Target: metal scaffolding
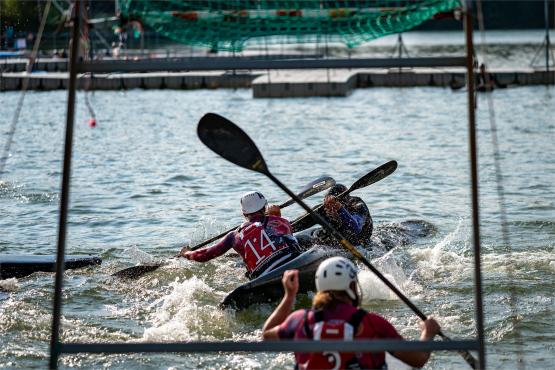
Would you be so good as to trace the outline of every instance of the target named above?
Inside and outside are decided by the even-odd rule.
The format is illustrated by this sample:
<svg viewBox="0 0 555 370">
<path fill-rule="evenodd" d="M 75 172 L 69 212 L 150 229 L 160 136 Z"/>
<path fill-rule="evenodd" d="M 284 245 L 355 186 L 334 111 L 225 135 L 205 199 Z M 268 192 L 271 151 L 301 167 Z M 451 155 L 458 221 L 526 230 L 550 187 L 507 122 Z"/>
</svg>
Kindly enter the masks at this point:
<svg viewBox="0 0 555 370">
<path fill-rule="evenodd" d="M 59 358 L 62 354 L 77 353 L 123 353 L 146 352 L 281 352 L 286 351 L 305 352 L 329 350 L 352 352 L 411 350 L 418 351 L 422 350 L 477 351 L 479 355 L 477 368 L 485 369 L 484 315 L 483 308 L 480 248 L 479 209 L 474 78 L 474 58 L 471 8 L 468 0 L 464 16 L 464 27 L 466 38 L 466 55 L 461 57 L 441 58 L 350 59 L 270 58 L 243 58 L 235 57 L 187 58 L 178 60 L 85 62 L 78 61 L 78 42 L 72 42 L 69 66 L 69 81 L 64 156 L 58 231 L 55 285 L 49 365 L 51 369 L 57 368 Z M 472 216 L 473 224 L 474 271 L 475 316 L 477 337 L 472 340 L 435 342 L 375 340 L 367 341 L 316 342 L 312 341 L 255 342 L 228 342 L 126 343 L 65 343 L 60 340 L 60 320 L 62 313 L 62 291 L 64 280 L 64 264 L 70 185 L 74 119 L 77 74 L 91 72 L 136 72 L 158 70 L 196 70 L 259 69 L 263 70 L 278 69 L 334 68 L 419 67 L 428 67 L 465 66 L 468 91 L 469 164 L 471 177 Z M 83 0 L 74 0 L 74 11 L 72 15 L 72 40 L 78 40 L 82 14 Z"/>
</svg>

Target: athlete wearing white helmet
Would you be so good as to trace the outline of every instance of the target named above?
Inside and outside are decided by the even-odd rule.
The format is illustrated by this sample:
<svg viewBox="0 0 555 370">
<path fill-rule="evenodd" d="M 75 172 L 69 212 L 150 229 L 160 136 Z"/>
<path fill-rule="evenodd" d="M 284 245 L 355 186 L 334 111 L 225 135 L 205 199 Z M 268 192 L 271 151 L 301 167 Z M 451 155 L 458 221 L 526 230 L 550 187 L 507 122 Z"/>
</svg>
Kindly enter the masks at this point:
<svg viewBox="0 0 555 370">
<path fill-rule="evenodd" d="M 300 252 L 295 238 L 292 234 L 292 230 L 289 221 L 281 217 L 280 208 L 276 205 L 269 205 L 264 195 L 256 191 L 251 191 L 243 195 L 240 200 L 241 210 L 246 220 L 239 228 L 229 233 L 217 243 L 209 247 L 193 251 L 187 246 L 180 251 L 179 256 L 199 262 L 206 262 L 223 254 L 233 248 L 243 259 L 247 272 L 247 276 L 252 279 L 272 270 L 296 257 Z"/>
<path fill-rule="evenodd" d="M 251 191 L 246 193 L 242 196 L 240 201 L 243 214 L 246 215 L 252 214 L 260 211 L 266 208 L 267 204 L 267 201 L 263 195 L 259 192 L 255 191 Z"/>
<path fill-rule="evenodd" d="M 392 339 L 403 339 L 394 327 L 385 319 L 378 314 L 365 311 L 359 307 L 361 299 L 357 278 L 357 270 L 352 262 L 342 257 L 332 257 L 322 262 L 316 271 L 315 278 L 317 292 L 313 300 L 312 309 L 301 309 L 291 313 L 299 287 L 298 270 L 289 270 L 284 273 L 282 280 L 285 293 L 279 305 L 266 321 L 263 328 L 263 340 L 295 339 L 304 340 L 308 339 L 317 340 Z M 385 353 L 342 353 L 333 351 L 324 353 L 294 353 L 298 369 L 340 369 L 348 368 L 381 369 L 386 368 Z M 422 367 L 430 357 L 430 352 L 408 352 L 394 351 L 392 355 L 411 366 Z M 421 323 L 421 333 L 420 340 L 430 340 L 440 331 L 439 324 L 430 317 Z"/>
<path fill-rule="evenodd" d="M 343 257 L 332 257 L 322 262 L 317 269 L 315 276 L 315 284 L 318 292 L 333 291 L 346 292 L 349 297 L 354 301 L 359 301 L 360 298 L 356 291 L 358 286 L 357 275 L 357 271 L 353 263 L 349 260 Z"/>
</svg>

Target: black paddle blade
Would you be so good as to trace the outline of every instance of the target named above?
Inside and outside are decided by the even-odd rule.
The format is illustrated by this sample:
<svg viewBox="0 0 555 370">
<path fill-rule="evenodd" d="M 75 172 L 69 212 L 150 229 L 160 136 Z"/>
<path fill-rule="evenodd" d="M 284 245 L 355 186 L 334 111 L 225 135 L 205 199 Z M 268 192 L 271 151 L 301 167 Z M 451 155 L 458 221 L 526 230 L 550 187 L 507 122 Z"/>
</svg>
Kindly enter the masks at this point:
<svg viewBox="0 0 555 370">
<path fill-rule="evenodd" d="M 208 113 L 200 119 L 197 129 L 197 132 L 200 139 L 205 145 L 220 156 L 241 167 L 261 173 L 267 174 L 268 170 L 265 162 L 259 150 L 249 136 L 240 128 L 232 122 L 225 118 L 215 113 Z"/>
<path fill-rule="evenodd" d="M 397 168 L 397 163 L 394 159 L 380 166 L 358 180 L 349 188 L 349 192 L 365 187 L 383 179 L 393 173 Z"/>
<path fill-rule="evenodd" d="M 335 180 L 331 177 L 327 176 L 323 176 L 305 186 L 301 191 L 297 193 L 297 196 L 302 199 L 304 199 L 329 188 L 336 184 Z M 281 204 L 280 203 L 280 208 L 286 207 L 296 202 L 292 199 L 289 200 Z"/>
<path fill-rule="evenodd" d="M 138 265 L 140 266 L 135 266 L 124 269 L 117 272 L 111 275 L 112 276 L 117 278 L 126 279 L 136 279 L 148 273 L 158 269 L 162 265 Z"/>
</svg>

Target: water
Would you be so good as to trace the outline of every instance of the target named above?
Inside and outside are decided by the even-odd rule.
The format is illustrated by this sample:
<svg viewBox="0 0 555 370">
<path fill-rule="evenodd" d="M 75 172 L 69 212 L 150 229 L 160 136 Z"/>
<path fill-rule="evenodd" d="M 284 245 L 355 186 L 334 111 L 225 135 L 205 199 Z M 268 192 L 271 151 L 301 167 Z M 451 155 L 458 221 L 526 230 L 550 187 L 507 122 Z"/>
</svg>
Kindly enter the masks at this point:
<svg viewBox="0 0 555 370">
<path fill-rule="evenodd" d="M 274 203 L 288 198 L 264 176 L 236 167 L 205 148 L 196 137 L 196 122 L 208 111 L 221 113 L 243 127 L 259 146 L 272 172 L 294 190 L 325 173 L 348 185 L 373 168 L 394 158 L 400 164 L 395 174 L 356 193 L 367 201 L 377 225 L 415 219 L 431 223 L 438 231 L 372 261 L 425 312 L 434 313 L 446 333 L 457 339 L 474 336 L 473 275 L 465 93 L 436 88 L 376 89 L 357 90 L 348 98 L 253 100 L 249 90 L 150 91 L 96 92 L 92 98 L 99 125 L 91 130 L 81 92 L 78 96 L 67 254 L 98 254 L 105 260 L 100 267 L 67 272 L 63 302 L 62 339 L 68 342 L 112 342 L 214 340 L 259 340 L 263 322 L 274 306 L 258 306 L 242 312 L 222 311 L 216 307 L 226 294 L 245 279 L 237 259 L 226 257 L 204 264 L 176 261 L 134 282 L 116 281 L 109 274 L 135 263 L 172 256 L 183 243 L 194 242 L 241 222 L 238 200 L 243 192 L 258 188 Z M 493 92 L 511 242 L 505 246 L 501 238 L 492 148 L 485 95 L 478 95 L 478 125 L 484 285 L 488 359 L 491 367 L 516 368 L 516 351 L 522 352 L 528 368 L 548 368 L 554 364 L 555 212 L 555 159 L 553 155 L 555 88 L 525 87 Z M 28 93 L 0 187 L 0 254 L 51 254 L 55 253 L 66 92 Z M 44 368 L 48 357 L 53 283 L 53 274 L 39 273 L 19 280 L 1 281 L 0 306 L 0 366 L 11 368 Z M 292 354 L 179 355 L 175 354 L 62 356 L 61 367 L 100 368 L 279 368 L 293 366 Z M 365 308 L 382 313 L 408 338 L 418 337 L 417 318 L 367 271 L 361 273 Z M 18 94 L 3 92 L 0 105 L 2 146 Z M 435 353 L 428 369 L 468 368 L 456 353 Z M 292 219 L 302 212 L 294 205 L 283 212 Z M 510 286 L 516 288 L 516 313 L 511 309 Z M 309 202 L 314 205 L 322 196 L 314 196 Z"/>
</svg>

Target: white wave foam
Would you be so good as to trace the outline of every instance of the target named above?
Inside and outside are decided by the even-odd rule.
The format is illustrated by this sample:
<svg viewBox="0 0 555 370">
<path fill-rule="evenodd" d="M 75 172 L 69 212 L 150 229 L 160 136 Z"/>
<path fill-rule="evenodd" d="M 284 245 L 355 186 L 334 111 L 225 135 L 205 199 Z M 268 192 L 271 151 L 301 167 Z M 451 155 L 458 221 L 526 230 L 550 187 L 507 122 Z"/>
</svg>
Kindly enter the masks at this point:
<svg viewBox="0 0 555 370">
<path fill-rule="evenodd" d="M 428 281 L 442 281 L 451 283 L 463 281 L 473 278 L 474 264 L 474 258 L 469 240 L 470 232 L 464 219 L 461 219 L 454 230 L 433 246 L 426 248 L 419 248 L 409 249 L 409 253 L 416 261 L 417 267 L 415 272 L 421 278 Z M 482 245 L 482 252 L 481 257 L 482 269 L 485 278 L 499 274 L 508 274 L 523 275 L 528 274 L 531 269 L 552 272 L 555 268 L 555 263 L 552 259 L 553 252 L 545 250 L 533 250 L 513 252 L 494 250 L 489 246 Z"/>
<path fill-rule="evenodd" d="M 193 277 L 180 282 L 178 278 L 170 284 L 171 292 L 151 304 L 149 308 L 155 310 L 151 318 L 153 326 L 144 330 L 142 341 L 185 341 L 202 338 L 216 338 L 213 334 L 229 334 L 228 326 L 230 322 L 227 313 L 216 308 L 212 302 L 204 302 L 213 295 L 213 289 L 197 277 Z"/>
<path fill-rule="evenodd" d="M 229 368 L 248 370 L 253 369 L 258 369 L 262 368 L 261 362 L 254 358 L 250 356 L 240 355 L 231 355 L 227 357 L 226 361 L 228 364 Z"/>
<path fill-rule="evenodd" d="M 487 273 L 510 273 L 528 275 L 531 270 L 550 272 L 555 269 L 555 261 L 551 261 L 553 253 L 549 251 L 536 250 L 532 251 L 528 251 L 507 253 L 489 253 L 482 256 L 483 271 Z M 473 264 L 473 260 L 468 262 Z"/>
<path fill-rule="evenodd" d="M 405 273 L 394 258 L 394 254 L 390 252 L 383 256 L 372 261 L 372 263 L 385 277 L 403 293 L 410 292 L 412 296 L 415 292 L 420 292 L 421 288 L 418 284 L 414 283 Z M 375 299 L 388 300 L 395 300 L 399 298 L 373 273 L 366 269 L 359 271 L 358 278 L 363 294 L 364 303 L 368 303 Z"/>
<path fill-rule="evenodd" d="M 469 246 L 468 241 L 468 232 L 465 220 L 461 218 L 456 227 L 452 232 L 448 234 L 434 246 L 427 248 L 420 248 L 410 249 L 409 253 L 416 261 L 417 267 L 415 272 L 420 277 L 426 280 L 433 280 L 446 275 L 455 277 L 466 278 L 471 274 L 473 266 L 470 258 L 464 256 L 464 252 L 468 250 Z"/>
<path fill-rule="evenodd" d="M 17 279 L 15 278 L 8 278 L 10 279 L 0 280 L 0 291 L 7 291 L 7 292 L 11 291 L 15 291 L 19 289 L 20 287 Z"/>
<path fill-rule="evenodd" d="M 197 244 L 214 236 L 228 228 L 220 222 L 214 218 L 208 217 L 201 217 L 195 226 L 194 230 L 191 234 L 188 245 L 192 245 Z"/>
</svg>

